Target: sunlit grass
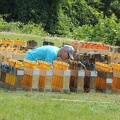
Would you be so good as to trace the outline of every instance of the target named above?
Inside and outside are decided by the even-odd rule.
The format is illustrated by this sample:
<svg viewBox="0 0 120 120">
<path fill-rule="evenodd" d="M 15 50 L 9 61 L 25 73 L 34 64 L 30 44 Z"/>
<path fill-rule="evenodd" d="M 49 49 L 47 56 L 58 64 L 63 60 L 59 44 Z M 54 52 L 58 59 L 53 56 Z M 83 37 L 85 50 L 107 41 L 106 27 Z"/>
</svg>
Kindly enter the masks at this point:
<svg viewBox="0 0 120 120">
<path fill-rule="evenodd" d="M 120 118 L 120 114 L 119 116 L 120 110 L 120 95 L 116 94 L 91 93 L 79 94 L 74 93 L 66 94 L 61 94 L 58 92 L 45 93 L 39 92 L 16 91 L 10 91 L 2 89 L 0 89 L 0 120 L 65 120 L 114 120 L 119 120 Z"/>
</svg>

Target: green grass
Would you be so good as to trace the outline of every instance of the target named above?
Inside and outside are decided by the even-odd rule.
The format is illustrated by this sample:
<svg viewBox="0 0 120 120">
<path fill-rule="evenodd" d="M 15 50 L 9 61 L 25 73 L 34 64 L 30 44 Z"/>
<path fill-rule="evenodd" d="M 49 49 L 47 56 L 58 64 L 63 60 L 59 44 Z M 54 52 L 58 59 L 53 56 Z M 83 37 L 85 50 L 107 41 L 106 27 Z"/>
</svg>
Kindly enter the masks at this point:
<svg viewBox="0 0 120 120">
<path fill-rule="evenodd" d="M 39 92 L 15 91 L 9 91 L 4 89 L 0 89 L 0 120 L 120 120 L 120 95 L 116 94 L 90 93 L 78 94 L 74 93 L 66 94 L 61 94 L 58 92 L 45 93 Z"/>
<path fill-rule="evenodd" d="M 30 40 L 34 40 L 38 42 L 40 47 L 43 43 L 44 39 L 50 40 L 50 41 L 54 43 L 54 45 L 59 47 L 62 46 L 63 41 L 64 42 L 68 44 L 72 44 L 70 43 L 74 40 L 67 38 L 62 38 L 56 37 L 52 37 L 44 36 L 46 37 L 41 36 L 26 34 L 20 34 L 16 33 L 4 32 L 0 32 L 0 40 L 4 38 L 12 40 L 21 39 L 26 41 Z"/>
</svg>

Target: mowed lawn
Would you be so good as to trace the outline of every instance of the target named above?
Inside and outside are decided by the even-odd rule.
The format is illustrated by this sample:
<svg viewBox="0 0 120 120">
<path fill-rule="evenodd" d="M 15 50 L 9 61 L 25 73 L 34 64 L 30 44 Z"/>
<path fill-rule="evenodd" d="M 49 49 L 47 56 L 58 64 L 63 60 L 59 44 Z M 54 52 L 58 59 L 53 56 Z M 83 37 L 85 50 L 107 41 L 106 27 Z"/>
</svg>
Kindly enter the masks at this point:
<svg viewBox="0 0 120 120">
<path fill-rule="evenodd" d="M 37 91 L 32 92 L 28 91 L 11 91 L 4 89 L 0 88 L 0 120 L 120 120 L 120 96 L 119 94 L 109 93 L 77 93 L 79 94 L 72 92 L 69 94 L 61 94 L 58 92 L 51 92 L 45 93 Z"/>
</svg>

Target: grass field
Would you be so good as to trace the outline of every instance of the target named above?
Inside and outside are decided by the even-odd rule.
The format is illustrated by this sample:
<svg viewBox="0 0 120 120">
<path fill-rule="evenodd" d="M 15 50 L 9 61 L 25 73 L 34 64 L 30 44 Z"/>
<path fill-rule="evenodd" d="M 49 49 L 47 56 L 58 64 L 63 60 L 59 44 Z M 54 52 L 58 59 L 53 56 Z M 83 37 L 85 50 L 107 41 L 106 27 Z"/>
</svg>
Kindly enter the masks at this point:
<svg viewBox="0 0 120 120">
<path fill-rule="evenodd" d="M 36 92 L 18 91 L 9 91 L 5 89 L 0 88 L 0 120 L 120 120 L 120 96 L 119 94 L 107 93 L 84 93 L 78 94 L 74 93 L 66 94 L 61 94 L 58 92 L 45 93 L 34 91 Z M 18 39 L 29 40 L 34 40 L 38 41 L 41 46 L 44 38 L 45 38 L 50 40 L 54 42 L 56 47 L 57 46 L 61 46 L 62 42 L 64 42 L 71 43 L 72 39 L 60 38 L 41 37 L 39 36 L 27 35 L 11 33 L 0 33 L 0 39 L 6 38 L 12 40 Z"/>
<path fill-rule="evenodd" d="M 4 89 L 0 89 L 0 120 L 120 120 L 120 95 L 111 93 L 112 94 L 94 93 L 88 93 L 78 94 L 74 93 L 66 94 L 61 94 L 58 92 L 45 93 L 39 92 L 15 91 L 9 91 Z"/>
</svg>

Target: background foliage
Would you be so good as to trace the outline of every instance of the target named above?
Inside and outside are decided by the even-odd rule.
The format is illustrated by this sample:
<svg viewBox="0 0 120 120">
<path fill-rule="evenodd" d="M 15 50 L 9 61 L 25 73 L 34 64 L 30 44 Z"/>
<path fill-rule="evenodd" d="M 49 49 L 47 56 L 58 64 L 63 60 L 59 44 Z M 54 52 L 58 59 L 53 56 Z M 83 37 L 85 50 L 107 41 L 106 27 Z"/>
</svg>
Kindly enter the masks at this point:
<svg viewBox="0 0 120 120">
<path fill-rule="evenodd" d="M 0 31 L 11 31 L 31 34 L 42 35 L 57 36 L 68 37 L 73 38 L 79 40 L 83 39 L 87 41 L 100 41 L 108 44 L 115 45 L 120 45 L 120 6 L 120 1 L 118 0 L 66 0 L 29 0 L 31 1 L 25 0 L 4 0 L 0 0 L 1 4 L 0 5 L 0 15 L 1 13 L 3 20 L 1 24 L 0 22 Z"/>
</svg>

